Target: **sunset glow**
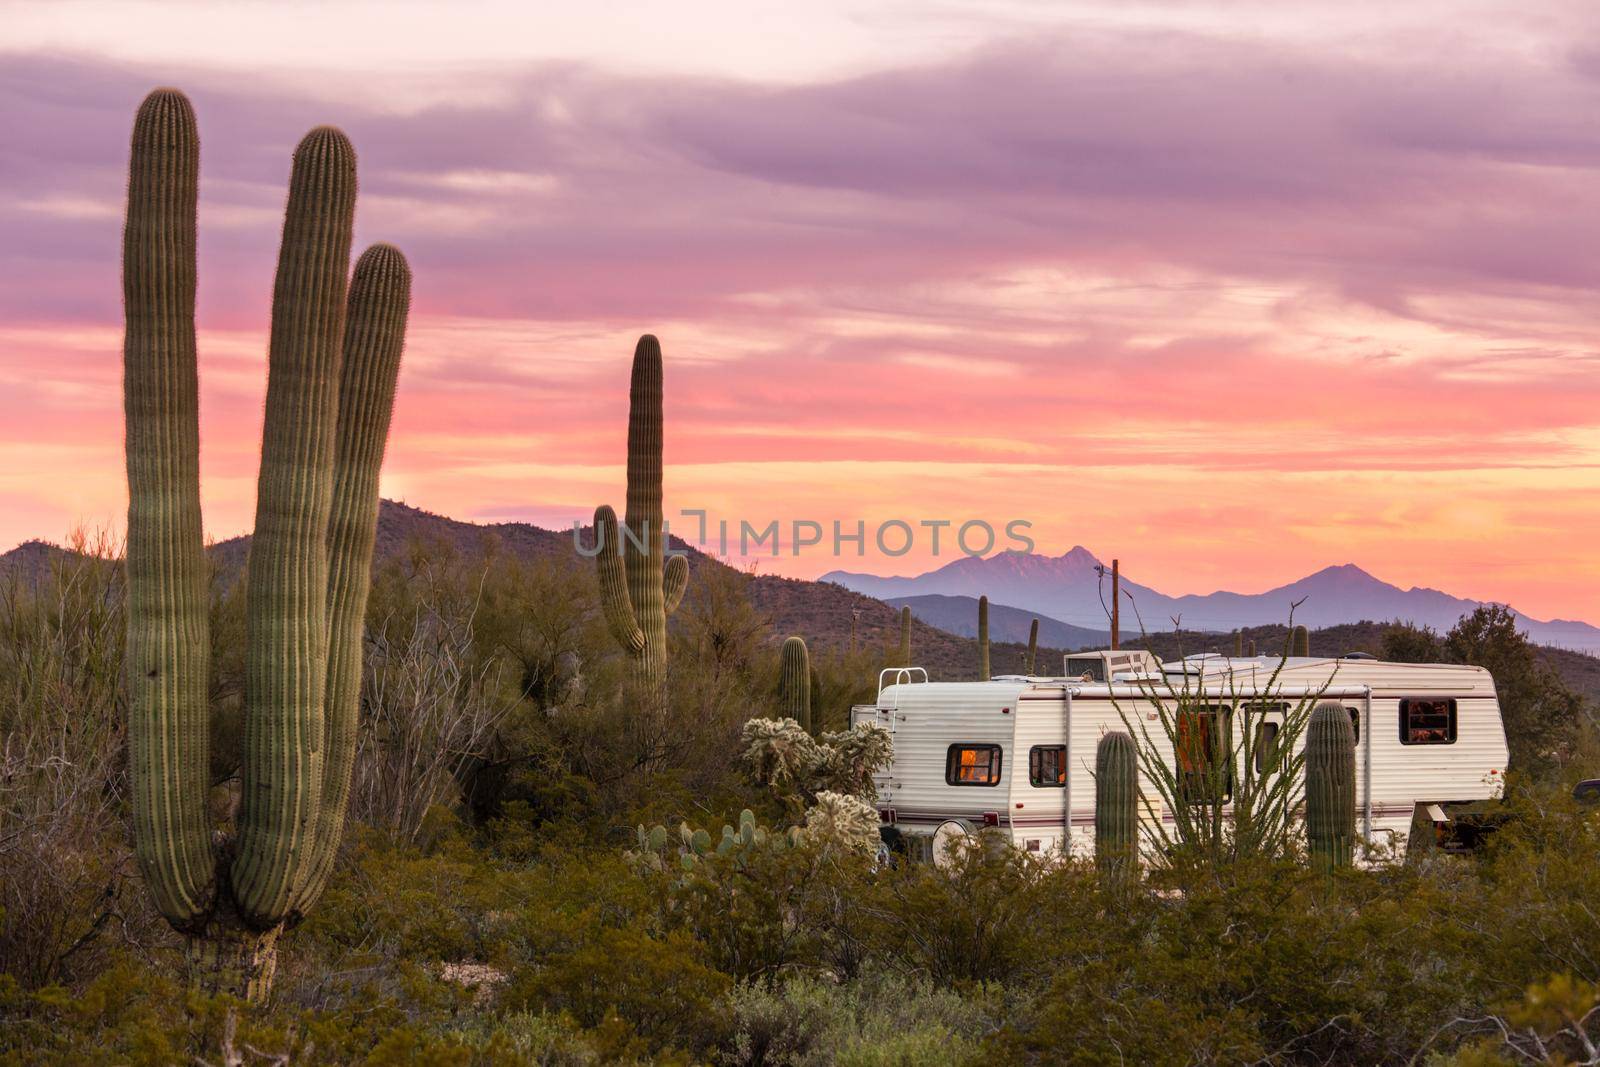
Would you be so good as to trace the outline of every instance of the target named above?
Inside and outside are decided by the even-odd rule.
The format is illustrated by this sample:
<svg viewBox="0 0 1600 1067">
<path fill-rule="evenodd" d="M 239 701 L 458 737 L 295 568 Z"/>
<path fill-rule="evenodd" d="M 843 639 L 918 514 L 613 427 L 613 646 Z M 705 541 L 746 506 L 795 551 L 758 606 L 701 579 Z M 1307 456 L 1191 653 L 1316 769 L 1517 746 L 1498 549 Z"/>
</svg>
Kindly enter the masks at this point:
<svg viewBox="0 0 1600 1067">
<path fill-rule="evenodd" d="M 459 22 L 402 5 L 1 4 L 0 106 L 9 127 L 0 162 L 0 546 L 122 523 L 120 240 L 129 126 L 138 101 L 155 84 L 181 85 L 196 104 L 201 133 L 200 321 L 203 492 L 211 537 L 245 532 L 252 516 L 273 260 L 292 145 L 313 124 L 343 126 L 361 154 L 357 242 L 394 241 L 415 268 L 415 303 L 383 493 L 458 519 L 565 526 L 622 497 L 629 358 L 638 333 L 656 332 L 666 353 L 667 508 L 749 523 L 1024 520 L 1043 554 L 1082 545 L 1164 592 L 1257 591 L 1348 561 L 1388 581 L 1511 603 L 1534 616 L 1600 619 L 1600 351 L 1595 344 L 1600 272 L 1600 31 L 1586 3 L 1298 6 L 1293 19 L 1267 4 L 1012 4 L 758 5 L 618 5 L 609 25 L 510 4 L 465 5 Z M 838 567 L 909 575 L 938 564 L 925 547 L 889 558 L 789 552 L 757 561 L 760 570 L 809 577 Z"/>
</svg>

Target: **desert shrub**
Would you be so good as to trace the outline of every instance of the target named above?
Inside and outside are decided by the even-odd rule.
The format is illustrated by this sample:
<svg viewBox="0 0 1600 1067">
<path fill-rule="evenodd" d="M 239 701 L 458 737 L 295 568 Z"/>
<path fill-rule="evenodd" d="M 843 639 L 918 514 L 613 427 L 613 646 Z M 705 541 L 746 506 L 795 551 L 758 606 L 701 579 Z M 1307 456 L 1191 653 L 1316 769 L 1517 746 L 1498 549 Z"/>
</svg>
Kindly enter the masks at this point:
<svg viewBox="0 0 1600 1067">
<path fill-rule="evenodd" d="M 731 984 L 728 977 L 707 964 L 703 947 L 682 931 L 654 935 L 636 927 L 601 927 L 592 939 L 518 970 L 512 977 L 502 1002 L 513 1010 L 538 1009 L 568 1013 L 585 1027 L 598 1028 L 614 1015 L 655 1048 L 701 1049 L 713 1041 L 724 1025 L 718 999 Z"/>
<path fill-rule="evenodd" d="M 874 969 L 848 984 L 810 976 L 794 976 L 772 983 L 744 982 L 726 996 L 732 1018 L 731 1033 L 717 1060 L 731 1067 L 820 1067 L 835 1064 L 916 1066 L 957 1063 L 977 1057 L 981 1040 L 994 1025 L 991 1007 L 981 999 L 969 999 L 921 980 Z"/>
<path fill-rule="evenodd" d="M 0 583 L 0 871 L 0 969 L 30 987 L 98 970 L 109 942 L 160 936 L 141 895 L 123 821 L 126 775 L 124 714 L 119 691 L 123 634 L 123 587 L 119 566 L 106 547 L 78 539 L 77 550 L 36 580 L 14 575 Z"/>
</svg>

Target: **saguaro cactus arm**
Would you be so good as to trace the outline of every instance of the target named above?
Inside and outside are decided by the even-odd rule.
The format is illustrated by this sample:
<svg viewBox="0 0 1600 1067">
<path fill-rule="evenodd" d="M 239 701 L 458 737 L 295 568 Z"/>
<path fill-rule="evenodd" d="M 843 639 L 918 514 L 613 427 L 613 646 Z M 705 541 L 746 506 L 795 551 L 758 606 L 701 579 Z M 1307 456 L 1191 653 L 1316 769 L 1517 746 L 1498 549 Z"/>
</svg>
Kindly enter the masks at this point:
<svg viewBox="0 0 1600 1067">
<path fill-rule="evenodd" d="M 602 610 L 608 626 L 617 642 L 630 654 L 641 654 L 645 647 L 645 636 L 636 620 L 628 590 L 617 518 L 610 505 L 602 505 L 595 511 L 594 528 L 598 549 L 596 557 Z"/>
<path fill-rule="evenodd" d="M 309 860 L 310 873 L 295 903 L 295 910 L 305 912 L 318 897 L 330 876 L 341 838 L 357 738 L 362 670 L 363 635 L 379 506 L 379 478 L 390 425 L 410 303 L 411 272 L 403 254 L 391 245 L 377 243 L 365 251 L 355 265 L 349 293 L 340 377 L 332 509 L 327 536 L 329 571 L 327 597 L 328 645 L 322 792 Z"/>
<path fill-rule="evenodd" d="M 239 911 L 251 925 L 266 928 L 286 918 L 302 877 L 321 799 L 327 661 L 328 535 L 349 256 L 356 189 L 356 155 L 343 132 L 325 126 L 308 133 L 295 152 L 274 292 L 266 405 L 256 519 L 248 576 L 245 699 L 245 762 L 238 851 L 231 870 Z"/>
<path fill-rule="evenodd" d="M 665 612 L 669 615 L 676 611 L 685 593 L 689 576 L 689 570 L 686 557 L 679 555 L 675 555 L 667 558 L 664 565 L 663 584 Z"/>
<path fill-rule="evenodd" d="M 209 595 L 199 495 L 198 393 L 194 318 L 199 141 L 194 111 L 181 91 L 157 88 L 138 110 L 132 136 L 123 258 L 125 447 L 129 492 L 127 564 L 127 666 L 134 845 L 139 864 L 161 914 L 181 929 L 204 921 L 215 893 L 215 865 L 206 818 L 209 756 Z"/>
</svg>

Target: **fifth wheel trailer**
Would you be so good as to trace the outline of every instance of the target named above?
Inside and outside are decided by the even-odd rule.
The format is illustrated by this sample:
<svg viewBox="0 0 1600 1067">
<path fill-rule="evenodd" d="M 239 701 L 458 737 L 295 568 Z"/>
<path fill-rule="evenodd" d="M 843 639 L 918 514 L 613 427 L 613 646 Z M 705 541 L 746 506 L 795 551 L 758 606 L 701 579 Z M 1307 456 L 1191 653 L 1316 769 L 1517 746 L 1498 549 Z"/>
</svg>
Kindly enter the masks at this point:
<svg viewBox="0 0 1600 1067">
<path fill-rule="evenodd" d="M 1141 722 L 1170 765 L 1172 755 L 1153 700 L 1175 706 L 1185 690 L 1190 711 L 1211 706 L 1224 713 L 1237 745 L 1242 729 L 1256 729 L 1304 699 L 1339 701 L 1350 713 L 1356 734 L 1357 826 L 1366 857 L 1402 856 L 1412 833 L 1445 831 L 1454 812 L 1500 796 L 1508 750 L 1493 680 L 1485 669 L 1466 665 L 1389 663 L 1366 657 L 1196 656 L 1163 664 L 1146 652 L 1081 653 L 1067 657 L 1065 677 L 1007 676 L 981 682 L 937 683 L 918 667 L 884 671 L 876 701 L 852 710 L 852 723 L 878 723 L 893 736 L 893 761 L 876 776 L 880 818 L 886 834 L 914 854 L 937 859 L 947 838 L 990 826 L 1026 852 L 1092 853 L 1095 789 L 1092 774 L 1097 743 L 1104 733 Z M 1173 819 L 1156 804 L 1140 818 Z M 1150 782 L 1141 781 L 1142 794 L 1154 803 L 1157 795 Z M 1235 717 L 1232 705 L 1256 712 Z"/>
</svg>

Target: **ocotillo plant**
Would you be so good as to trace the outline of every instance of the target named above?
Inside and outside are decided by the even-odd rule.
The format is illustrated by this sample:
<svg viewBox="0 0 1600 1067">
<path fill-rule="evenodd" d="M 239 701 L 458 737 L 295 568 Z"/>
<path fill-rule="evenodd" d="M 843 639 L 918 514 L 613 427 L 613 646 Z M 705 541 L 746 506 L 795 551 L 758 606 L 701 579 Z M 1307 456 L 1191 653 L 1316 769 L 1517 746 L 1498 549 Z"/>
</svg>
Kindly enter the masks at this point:
<svg viewBox="0 0 1600 1067">
<path fill-rule="evenodd" d="M 1024 673 L 1031 676 L 1035 672 L 1039 626 L 1039 619 L 1033 619 L 1030 628 L 1030 632 L 1026 655 L 1025 669 Z"/>
<path fill-rule="evenodd" d="M 1297 657 L 1310 657 L 1309 632 L 1306 626 L 1296 625 L 1293 629 L 1291 635 L 1291 655 Z"/>
<path fill-rule="evenodd" d="M 663 466 L 663 362 L 659 343 L 653 335 L 643 335 L 637 343 L 632 363 L 627 458 L 626 522 L 620 532 L 614 510 L 607 504 L 596 509 L 594 523 L 599 550 L 596 556 L 603 612 L 612 634 L 637 665 L 646 686 L 658 703 L 664 696 L 667 648 L 666 620 L 682 600 L 688 577 L 687 559 L 680 555 L 666 557 L 662 488 Z"/>
<path fill-rule="evenodd" d="M 1137 871 L 1138 843 L 1138 755 L 1132 736 L 1122 731 L 1113 731 L 1102 736 L 1096 750 L 1095 784 L 1096 788 L 1095 824 L 1095 865 L 1107 881 L 1124 881 Z"/>
<path fill-rule="evenodd" d="M 897 665 L 903 667 L 911 665 L 911 643 L 912 613 L 909 606 L 903 606 L 900 619 L 900 635 Z"/>
<path fill-rule="evenodd" d="M 989 624 L 989 605 L 987 596 L 981 596 L 978 605 L 978 630 L 979 680 L 989 680 L 991 676 L 990 667 Z"/>
<path fill-rule="evenodd" d="M 209 820 L 208 593 L 199 499 L 197 367 L 194 322 L 198 136 L 193 108 L 180 91 L 159 88 L 147 97 L 134 120 L 123 254 L 125 429 L 129 491 L 127 665 L 135 853 L 159 910 L 185 937 L 193 976 L 204 987 L 258 1000 L 270 989 L 280 931 L 314 903 L 326 881 L 341 834 L 357 725 L 362 633 L 378 504 L 377 482 L 390 420 L 409 302 L 410 271 L 399 251 L 379 244 L 362 255 L 346 292 L 356 186 L 356 155 L 342 132 L 325 126 L 306 135 L 294 156 L 273 298 L 268 381 L 255 531 L 248 574 L 243 793 L 236 835 L 213 835 Z"/>
<path fill-rule="evenodd" d="M 779 691 L 780 715 L 796 720 L 808 733 L 813 733 L 811 676 L 807 646 L 801 637 L 791 635 L 782 644 Z"/>
<path fill-rule="evenodd" d="M 1355 837 L 1356 782 L 1354 730 L 1348 712 L 1336 702 L 1323 702 L 1313 710 L 1307 729 L 1305 753 L 1305 818 L 1309 851 L 1313 865 L 1324 870 L 1350 865 Z"/>
</svg>

